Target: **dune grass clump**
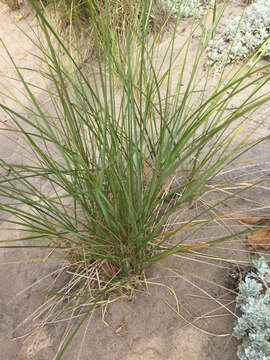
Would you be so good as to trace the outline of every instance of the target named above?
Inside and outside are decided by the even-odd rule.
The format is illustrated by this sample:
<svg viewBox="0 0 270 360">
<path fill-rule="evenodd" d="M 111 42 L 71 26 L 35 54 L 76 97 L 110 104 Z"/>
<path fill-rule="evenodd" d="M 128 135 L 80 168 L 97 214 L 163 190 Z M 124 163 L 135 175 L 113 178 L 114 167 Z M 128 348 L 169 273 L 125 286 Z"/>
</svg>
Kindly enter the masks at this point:
<svg viewBox="0 0 270 360">
<path fill-rule="evenodd" d="M 109 2 L 105 1 L 89 0 L 62 0 L 54 4 L 66 22 L 66 25 L 71 24 L 75 25 L 78 29 L 82 30 L 83 28 L 87 29 L 91 28 L 91 21 L 95 20 L 97 17 L 101 19 L 107 16 L 108 20 L 107 23 L 116 27 L 119 32 L 123 32 L 126 27 L 132 27 L 136 16 L 139 16 L 141 7 L 143 6 L 143 2 L 141 0 L 121 1 L 117 0 Z M 101 25 L 103 23 L 99 21 Z"/>
<path fill-rule="evenodd" d="M 99 49 L 104 50 L 106 40 L 105 37 L 108 36 L 108 30 L 103 28 L 105 23 L 118 39 L 124 43 L 126 34 L 131 31 L 136 31 L 138 20 L 141 24 L 141 18 L 145 11 L 145 1 L 141 0 L 116 0 L 112 1 L 86 0 L 62 0 L 58 1 L 50 0 L 45 3 L 42 1 L 44 9 L 50 9 L 49 14 L 54 20 L 59 32 L 67 38 L 71 38 L 76 42 L 80 37 L 84 38 L 85 44 L 95 52 L 98 44 L 93 40 L 97 38 L 97 34 L 99 34 Z M 149 33 L 155 33 L 159 32 L 161 28 L 166 28 L 167 24 L 173 22 L 173 18 L 165 6 L 158 0 L 152 0 L 149 9 L 149 16 L 148 29 Z"/>
<path fill-rule="evenodd" d="M 208 214 L 201 226 L 207 226 L 211 220 L 211 208 L 202 211 L 173 229 L 166 226 L 170 218 L 180 206 L 188 206 L 192 200 L 208 191 L 207 184 L 221 170 L 255 143 L 247 143 L 248 136 L 238 139 L 241 123 L 249 113 L 270 99 L 268 93 L 256 95 L 270 79 L 263 71 L 267 68 L 244 67 L 228 77 L 220 78 L 215 87 L 208 88 L 209 72 L 203 78 L 201 61 L 206 39 L 203 35 L 201 45 L 192 60 L 192 68 L 186 81 L 186 74 L 192 35 L 196 27 L 191 29 L 184 45 L 175 52 L 177 26 L 163 52 L 156 50 L 158 38 L 149 39 L 148 30 L 151 19 L 152 2 L 145 2 L 140 17 L 135 24 L 135 29 L 126 33 L 126 51 L 122 52 L 116 36 L 117 31 L 106 25 L 109 15 L 96 27 L 95 40 L 99 46 L 101 27 L 105 32 L 104 53 L 97 52 L 98 60 L 90 64 L 78 63 L 57 32 L 37 6 L 32 2 L 43 36 L 33 40 L 39 52 L 37 56 L 41 62 L 40 74 L 44 84 L 42 90 L 51 106 L 50 112 L 39 100 L 36 85 L 25 79 L 25 71 L 37 73 L 35 69 L 19 69 L 10 55 L 10 59 L 24 88 L 24 95 L 29 105 L 24 104 L 14 96 L 14 107 L 1 103 L 0 107 L 9 117 L 9 126 L 1 128 L 9 135 L 15 134 L 24 139 L 22 158 L 18 163 L 0 159 L 0 182 L 1 212 L 7 215 L 7 221 L 24 231 L 25 236 L 16 240 L 16 246 L 2 239 L 2 247 L 35 249 L 42 248 L 46 259 L 55 249 L 69 262 L 80 279 L 77 283 L 74 292 L 72 285 L 69 290 L 46 293 L 60 298 L 87 301 L 87 310 L 78 303 L 76 309 L 82 317 L 67 342 L 60 348 L 56 359 L 61 359 L 74 335 L 98 303 L 113 290 L 130 284 L 152 264 L 172 254 L 190 251 L 222 241 L 223 237 L 197 245 L 185 244 L 195 231 L 169 244 L 166 241 L 179 231 L 187 229 L 192 222 Z M 230 102 L 245 90 L 245 95 L 239 107 L 228 111 Z M 65 62 L 54 46 L 55 41 L 65 55 Z M 109 10 L 109 0 L 105 8 Z M 112 48 L 112 38 L 116 42 Z"/>
<path fill-rule="evenodd" d="M 8 6 L 12 11 L 17 10 L 20 8 L 20 5 L 18 0 L 2 0 L 3 3 L 7 5 L 8 5 Z"/>
</svg>

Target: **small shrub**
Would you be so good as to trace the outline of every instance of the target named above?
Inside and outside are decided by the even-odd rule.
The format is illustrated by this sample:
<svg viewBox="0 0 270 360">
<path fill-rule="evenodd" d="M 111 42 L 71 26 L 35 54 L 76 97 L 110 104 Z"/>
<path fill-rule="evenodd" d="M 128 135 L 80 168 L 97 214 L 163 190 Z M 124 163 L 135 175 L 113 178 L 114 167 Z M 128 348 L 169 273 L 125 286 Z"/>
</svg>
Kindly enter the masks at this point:
<svg viewBox="0 0 270 360">
<path fill-rule="evenodd" d="M 223 35 L 210 41 L 207 50 L 211 65 L 222 66 L 233 62 L 239 60 L 245 59 L 259 49 L 260 53 L 265 56 L 270 54 L 270 44 L 269 40 L 270 32 L 270 0 L 259 0 L 246 8 L 242 15 L 227 21 L 226 29 Z"/>
<path fill-rule="evenodd" d="M 254 260 L 253 262 L 256 272 L 249 272 L 239 287 L 240 292 L 237 298 L 237 306 L 239 307 L 243 314 L 238 320 L 233 332 L 233 334 L 238 340 L 242 340 L 242 344 L 238 348 L 237 354 L 240 360 L 270 360 L 270 268 L 262 256 L 259 260 Z"/>
<path fill-rule="evenodd" d="M 189 17 L 193 16 L 198 17 L 202 15 L 208 2 L 208 0 L 162 0 L 163 4 L 173 13 L 178 14 L 183 17 Z M 209 4 L 213 5 L 214 1 L 212 0 L 211 0 Z"/>
</svg>

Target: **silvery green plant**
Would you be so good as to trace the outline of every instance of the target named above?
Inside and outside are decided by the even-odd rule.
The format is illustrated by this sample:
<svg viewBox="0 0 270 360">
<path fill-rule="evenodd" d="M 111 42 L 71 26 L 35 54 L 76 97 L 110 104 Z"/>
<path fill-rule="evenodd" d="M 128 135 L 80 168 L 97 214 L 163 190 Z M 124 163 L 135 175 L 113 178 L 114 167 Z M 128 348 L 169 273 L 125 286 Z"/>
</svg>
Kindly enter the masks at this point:
<svg viewBox="0 0 270 360">
<path fill-rule="evenodd" d="M 165 7 L 169 9 L 169 11 L 175 14 L 178 14 L 183 17 L 189 17 L 193 16 L 198 17 L 202 15 L 208 3 L 212 6 L 213 5 L 215 1 L 213 0 L 210 1 L 206 0 L 162 0 L 162 2 Z"/>
<path fill-rule="evenodd" d="M 270 55 L 270 0 L 259 0 L 246 8 L 241 16 L 237 16 L 236 18 L 228 20 L 227 23 L 226 29 L 222 36 L 218 38 L 215 38 L 209 42 L 207 49 L 211 65 L 215 65 L 220 67 L 238 60 L 243 60 L 258 50 L 261 55 L 264 56 Z"/>
<path fill-rule="evenodd" d="M 238 340 L 242 340 L 242 344 L 238 348 L 237 354 L 240 360 L 270 360 L 270 269 L 264 258 L 262 256 L 260 259 L 252 261 L 256 271 L 248 273 L 248 274 L 239 286 L 239 294 L 237 297 L 237 305 L 243 314 L 238 320 L 233 332 L 233 334 Z"/>
</svg>

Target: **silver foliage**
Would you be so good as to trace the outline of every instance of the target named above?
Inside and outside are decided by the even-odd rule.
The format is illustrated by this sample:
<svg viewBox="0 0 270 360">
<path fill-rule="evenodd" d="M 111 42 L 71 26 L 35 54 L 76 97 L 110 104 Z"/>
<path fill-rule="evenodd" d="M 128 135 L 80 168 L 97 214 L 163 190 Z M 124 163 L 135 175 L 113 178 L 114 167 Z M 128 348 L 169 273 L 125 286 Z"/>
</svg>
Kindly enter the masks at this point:
<svg viewBox="0 0 270 360">
<path fill-rule="evenodd" d="M 221 36 L 210 41 L 207 50 L 211 65 L 223 66 L 238 60 L 243 60 L 258 50 L 261 55 L 264 56 L 270 55 L 270 0 L 257 0 L 257 1 L 245 9 L 242 15 L 227 21 L 226 30 Z"/>
<path fill-rule="evenodd" d="M 237 339 L 242 341 L 238 348 L 237 354 L 240 360 L 270 360 L 270 269 L 264 258 L 262 256 L 260 259 L 252 261 L 256 271 L 249 273 L 239 286 L 239 294 L 237 297 L 237 306 L 241 309 L 242 315 L 238 320 L 233 332 L 233 334 Z"/>
</svg>

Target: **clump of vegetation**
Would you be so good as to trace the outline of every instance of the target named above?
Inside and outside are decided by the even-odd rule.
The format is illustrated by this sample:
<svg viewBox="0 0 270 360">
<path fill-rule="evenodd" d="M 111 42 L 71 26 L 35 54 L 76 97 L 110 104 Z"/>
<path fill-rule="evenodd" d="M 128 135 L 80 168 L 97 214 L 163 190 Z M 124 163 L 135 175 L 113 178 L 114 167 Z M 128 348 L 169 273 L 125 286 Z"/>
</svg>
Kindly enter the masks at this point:
<svg viewBox="0 0 270 360">
<path fill-rule="evenodd" d="M 54 7 L 54 15 L 59 30 L 68 37 L 72 36 L 76 38 L 85 35 L 88 40 L 88 45 L 93 45 L 93 38 L 99 34 L 100 40 L 100 47 L 104 50 L 105 37 L 108 35 L 103 27 L 105 23 L 123 42 L 128 31 L 136 31 L 136 24 L 144 13 L 145 1 L 141 0 L 116 0 L 112 1 L 86 0 L 62 0 L 58 1 L 50 0 L 46 2 L 50 8 Z M 165 6 L 158 0 L 151 0 L 148 28 L 149 32 L 159 31 L 163 27 L 171 20 L 171 16 Z M 44 5 L 44 0 L 41 1 Z"/>
<path fill-rule="evenodd" d="M 203 210 L 169 231 L 166 225 L 179 206 L 188 206 L 192 200 L 208 191 L 206 185 L 217 173 L 255 143 L 247 143 L 249 136 L 238 138 L 240 125 L 247 115 L 269 99 L 268 93 L 255 95 L 270 79 L 260 68 L 244 67 L 229 77 L 220 78 L 215 87 L 208 88 L 209 74 L 203 77 L 201 63 L 204 47 L 199 47 L 196 54 L 189 58 L 189 48 L 194 31 L 192 27 L 185 45 L 175 52 L 177 24 L 165 49 L 157 53 L 157 37 L 148 38 L 153 2 L 144 0 L 142 9 L 134 9 L 134 13 L 140 12 L 132 29 L 128 27 L 125 37 L 125 52 L 121 51 L 122 44 L 118 37 L 118 27 L 109 26 L 111 1 L 106 0 L 103 11 L 94 22 L 93 42 L 100 47 L 100 33 L 102 33 L 104 52 L 97 51 L 97 61 L 90 64 L 76 62 L 74 54 L 68 50 L 59 34 L 36 4 L 32 4 L 39 20 L 42 35 L 33 40 L 39 51 L 40 73 L 44 84 L 43 93 L 49 98 L 41 104 L 37 91 L 41 86 L 25 79 L 25 71 L 36 73 L 36 69 L 19 69 L 10 55 L 10 59 L 24 88 L 26 104 L 8 92 L 8 96 L 15 101 L 14 108 L 1 102 L 0 107 L 8 117 L 8 126 L 1 129 L 11 136 L 15 133 L 24 141 L 24 154 L 18 163 L 0 159 L 0 209 L 11 224 L 15 224 L 27 234 L 17 240 L 14 246 L 2 239 L 2 246 L 31 249 L 42 248 L 46 257 L 57 248 L 74 268 L 74 277 L 79 277 L 75 287 L 65 287 L 65 291 L 50 291 L 46 294 L 57 297 L 57 303 L 69 299 L 78 301 L 77 305 L 68 307 L 78 312 L 82 317 L 65 345 L 60 348 L 57 359 L 61 358 L 77 331 L 98 303 L 114 289 L 121 288 L 141 275 L 148 266 L 167 256 L 181 252 L 185 253 L 223 241 L 224 237 L 196 245 L 184 244 L 195 232 L 194 228 L 189 233 L 169 244 L 167 240 L 181 230 L 191 228 L 196 219 L 209 215 L 200 227 L 210 224 L 213 207 Z M 246 95 L 238 108 L 228 109 L 235 96 L 243 91 Z M 193 61 L 190 76 L 186 79 L 187 60 Z M 66 56 L 65 62 L 54 45 L 55 41 Z M 181 182 L 172 182 L 178 171 Z M 257 86 L 253 87 L 252 76 L 256 76 Z M 52 104 L 52 110 L 44 108 L 46 103 Z M 173 70 L 178 58 L 177 74 Z"/>
<path fill-rule="evenodd" d="M 238 320 L 233 332 L 233 334 L 237 339 L 242 341 L 238 348 L 237 354 L 240 360 L 270 360 L 270 268 L 262 256 L 260 259 L 252 261 L 256 271 L 249 272 L 239 286 L 239 294 L 237 297 L 237 305 L 243 314 Z"/>
<path fill-rule="evenodd" d="M 208 4 L 208 0 L 162 0 L 163 4 L 169 9 L 169 11 L 175 14 L 178 14 L 183 17 L 192 17 L 190 16 L 198 17 L 202 15 L 205 9 Z M 213 6 L 215 1 L 211 0 L 210 3 Z"/>
<path fill-rule="evenodd" d="M 124 32 L 127 27 L 131 27 L 134 23 L 136 16 L 139 16 L 143 3 L 141 0 L 134 0 L 126 1 L 128 0 L 121 1 L 117 0 L 109 2 L 108 1 L 88 0 L 61 0 L 55 3 L 55 6 L 66 25 L 74 26 L 81 31 L 84 29 L 86 30 L 91 28 L 91 22 L 97 19 L 101 20 L 103 17 L 103 22 L 99 21 L 100 25 L 104 22 L 105 16 L 108 25 L 113 26 L 120 32 Z"/>
<path fill-rule="evenodd" d="M 15 11 L 13 10 L 18 10 L 20 8 L 20 4 L 18 0 L 2 0 L 3 3 L 7 4 L 10 9 L 10 10 Z"/>
<path fill-rule="evenodd" d="M 270 32 L 270 0 L 259 0 L 244 9 L 243 15 L 227 21 L 226 29 L 223 35 L 210 41 L 207 48 L 210 64 L 220 67 L 236 61 L 245 59 L 256 51 L 258 51 L 262 56 L 266 56 L 270 54 L 270 44 L 269 40 Z"/>
</svg>

